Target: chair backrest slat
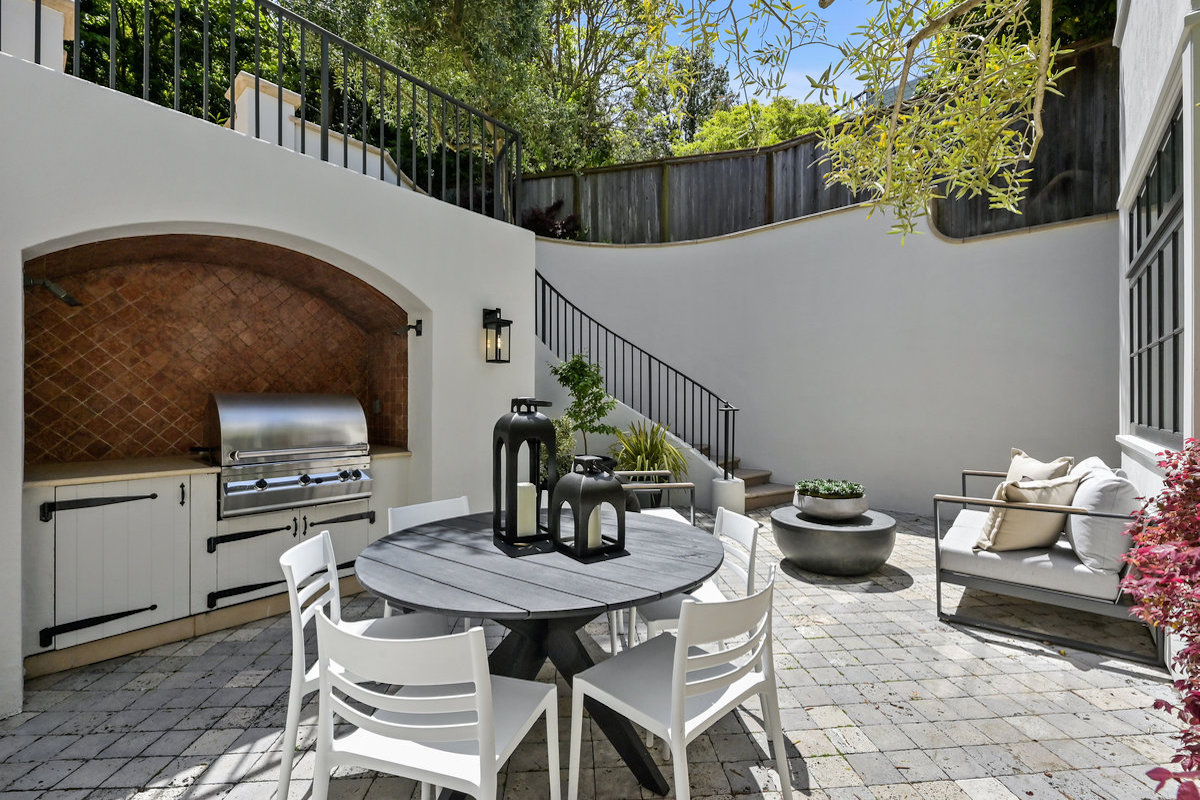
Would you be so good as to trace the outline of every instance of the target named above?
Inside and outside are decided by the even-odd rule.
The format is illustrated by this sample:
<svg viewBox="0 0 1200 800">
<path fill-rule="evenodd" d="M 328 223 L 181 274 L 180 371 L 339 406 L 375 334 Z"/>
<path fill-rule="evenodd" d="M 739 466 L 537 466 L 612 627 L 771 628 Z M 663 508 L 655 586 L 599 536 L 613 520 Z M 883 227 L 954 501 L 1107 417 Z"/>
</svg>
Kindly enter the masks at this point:
<svg viewBox="0 0 1200 800">
<path fill-rule="evenodd" d="M 292 547 L 280 556 L 280 563 L 288 590 L 292 640 L 292 670 L 301 674 L 306 671 L 305 628 L 319 610 L 324 608 L 331 619 L 340 622 L 341 612 L 336 560 L 328 530 L 323 532 Z"/>
<path fill-rule="evenodd" d="M 719 506 L 715 519 L 714 532 L 722 541 L 726 557 L 726 565 L 734 571 L 746 584 L 746 595 L 754 593 L 754 567 L 757 555 L 757 540 L 760 523 L 746 516 Z M 729 539 L 741 547 L 731 546 Z"/>
<path fill-rule="evenodd" d="M 392 533 L 435 521 L 470 514 L 468 497 L 464 495 L 460 497 L 398 507 L 388 508 L 388 532 Z"/>
<path fill-rule="evenodd" d="M 463 633 L 423 639 L 384 639 L 361 635 L 340 627 L 321 612 L 317 619 L 322 715 L 332 714 L 355 726 L 389 738 L 433 742 L 478 740 L 482 758 L 494 757 L 491 681 L 488 671 L 486 645 L 481 627 Z M 401 687 L 396 693 L 361 685 L 365 682 Z M 351 701 L 371 709 L 354 708 Z"/>
<path fill-rule="evenodd" d="M 750 672 L 757 671 L 759 665 L 756 659 L 752 659 L 740 664 L 720 671 L 706 670 L 702 671 L 703 677 L 692 677 L 696 671 L 691 670 L 684 687 L 685 696 L 694 696 L 720 690 L 732 684 Z"/>
</svg>

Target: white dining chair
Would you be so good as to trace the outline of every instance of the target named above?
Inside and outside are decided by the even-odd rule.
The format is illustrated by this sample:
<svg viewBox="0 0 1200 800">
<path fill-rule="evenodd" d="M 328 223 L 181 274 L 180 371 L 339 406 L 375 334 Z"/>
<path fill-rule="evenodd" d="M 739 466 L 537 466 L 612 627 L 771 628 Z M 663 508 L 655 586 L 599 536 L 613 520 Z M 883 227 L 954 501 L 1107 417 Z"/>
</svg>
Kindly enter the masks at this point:
<svg viewBox="0 0 1200 800">
<path fill-rule="evenodd" d="M 746 595 L 754 592 L 754 572 L 757 556 L 757 539 L 761 523 L 720 506 L 715 517 L 714 533 L 721 541 L 725 554 L 722 569 L 728 568 L 736 576 L 739 583 L 744 582 Z M 689 598 L 705 602 L 728 599 L 714 575 L 691 593 L 673 595 L 630 609 L 627 636 L 631 644 L 636 643 L 636 626 L 639 615 L 646 625 L 648 639 L 677 626 L 682 605 Z"/>
<path fill-rule="evenodd" d="M 344 629 L 320 611 L 317 615 L 318 640 L 319 700 L 315 768 L 311 800 L 327 800 L 331 770 L 346 764 L 420 781 L 423 798 L 428 797 L 430 784 L 463 792 L 481 800 L 494 800 L 497 795 L 497 773 L 540 716 L 545 715 L 550 799 L 560 800 L 556 685 L 490 675 L 484 634 L 479 626 L 458 634 L 406 641 L 381 639 Z"/>
<path fill-rule="evenodd" d="M 573 679 L 568 786 L 568 800 L 578 800 L 580 757 L 584 702 L 590 697 L 667 742 L 673 763 L 675 798 L 688 800 L 690 793 L 686 745 L 753 694 L 760 697 L 765 729 L 771 738 L 784 800 L 792 800 L 792 788 L 779 711 L 771 642 L 771 618 L 775 570 L 773 566 L 764 588 L 743 598 L 702 603 L 688 597 L 682 603 L 677 634 L 662 634 L 577 674 Z"/>
<path fill-rule="evenodd" d="M 279 559 L 288 589 L 292 636 L 291 678 L 276 800 L 286 800 L 294 759 L 300 712 L 305 697 L 318 688 L 318 670 L 315 662 L 309 667 L 305 645 L 305 630 L 318 610 L 326 610 L 330 618 L 339 621 L 349 630 L 375 637 L 397 639 L 443 635 L 448 630 L 446 617 L 430 613 L 413 613 L 388 617 L 349 622 L 341 620 L 341 602 L 337 564 L 328 530 L 290 547 Z"/>
<path fill-rule="evenodd" d="M 436 521 L 470 514 L 468 495 L 459 497 L 388 508 L 388 533 L 395 533 L 416 526 Z M 392 607 L 385 600 L 384 609 L 384 616 L 390 616 L 394 613 Z M 471 628 L 471 618 L 463 617 L 463 630 Z"/>
<path fill-rule="evenodd" d="M 409 528 L 443 519 L 466 515 L 470 513 L 468 497 L 464 495 L 460 497 L 388 508 L 388 533 L 394 533 Z"/>
</svg>

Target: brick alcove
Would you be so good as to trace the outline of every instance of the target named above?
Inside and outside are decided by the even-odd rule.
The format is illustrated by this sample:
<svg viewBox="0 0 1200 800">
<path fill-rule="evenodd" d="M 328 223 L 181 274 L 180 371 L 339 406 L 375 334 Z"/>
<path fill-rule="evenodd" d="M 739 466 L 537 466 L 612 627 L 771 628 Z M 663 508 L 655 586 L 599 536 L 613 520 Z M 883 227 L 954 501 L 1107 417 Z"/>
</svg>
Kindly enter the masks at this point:
<svg viewBox="0 0 1200 800">
<path fill-rule="evenodd" d="M 210 392 L 303 392 L 353 394 L 366 410 L 371 445 L 407 445 L 407 336 L 393 333 L 407 323 L 407 313 L 375 288 L 324 261 L 282 247 L 241 239 L 204 235 L 161 235 L 116 239 L 65 249 L 26 262 L 25 277 L 53 281 L 82 303 L 71 307 L 38 284 L 25 290 L 25 462 L 31 464 L 183 454 L 202 441 L 204 412 Z"/>
</svg>

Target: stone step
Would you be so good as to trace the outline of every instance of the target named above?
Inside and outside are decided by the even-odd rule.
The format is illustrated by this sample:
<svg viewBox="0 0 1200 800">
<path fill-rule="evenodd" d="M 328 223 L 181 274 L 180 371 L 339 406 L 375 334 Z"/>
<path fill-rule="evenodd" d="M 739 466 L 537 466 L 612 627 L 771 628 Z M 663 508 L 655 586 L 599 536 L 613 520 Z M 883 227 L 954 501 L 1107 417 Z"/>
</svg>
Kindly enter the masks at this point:
<svg viewBox="0 0 1200 800">
<path fill-rule="evenodd" d="M 748 489 L 752 487 L 769 483 L 772 474 L 770 470 L 757 469 L 753 468 L 735 468 L 734 473 L 735 477 L 742 479 Z"/>
<path fill-rule="evenodd" d="M 752 487 L 747 486 L 745 496 L 745 507 L 747 511 L 761 508 L 779 506 L 791 503 L 795 486 L 773 483 L 764 483 Z"/>
</svg>

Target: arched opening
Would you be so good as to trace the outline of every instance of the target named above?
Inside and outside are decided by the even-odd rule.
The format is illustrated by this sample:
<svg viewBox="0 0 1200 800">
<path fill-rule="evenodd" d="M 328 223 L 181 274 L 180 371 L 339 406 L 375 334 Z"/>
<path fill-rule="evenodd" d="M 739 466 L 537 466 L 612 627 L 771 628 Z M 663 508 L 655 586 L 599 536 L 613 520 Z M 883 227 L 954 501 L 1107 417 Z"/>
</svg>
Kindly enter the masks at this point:
<svg viewBox="0 0 1200 800">
<path fill-rule="evenodd" d="M 171 234 L 121 238 L 80 245 L 33 258 L 25 262 L 25 462 L 31 464 L 180 454 L 201 441 L 205 403 L 210 392 L 329 392 L 355 395 L 366 412 L 372 445 L 407 447 L 407 335 L 396 335 L 407 323 L 407 313 L 379 290 L 329 263 L 283 247 L 244 239 L 211 235 Z M 60 296 L 64 292 L 80 303 L 72 307 Z"/>
</svg>

